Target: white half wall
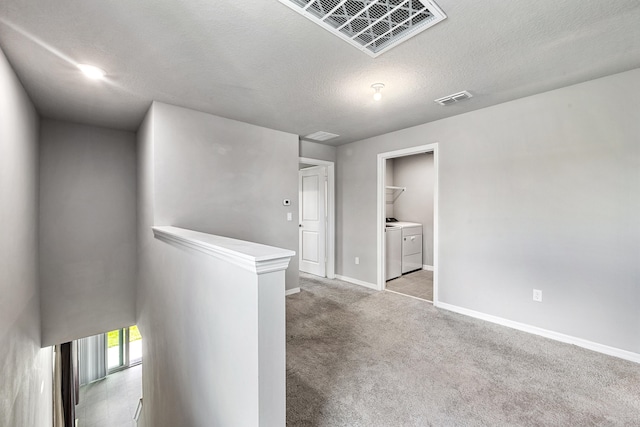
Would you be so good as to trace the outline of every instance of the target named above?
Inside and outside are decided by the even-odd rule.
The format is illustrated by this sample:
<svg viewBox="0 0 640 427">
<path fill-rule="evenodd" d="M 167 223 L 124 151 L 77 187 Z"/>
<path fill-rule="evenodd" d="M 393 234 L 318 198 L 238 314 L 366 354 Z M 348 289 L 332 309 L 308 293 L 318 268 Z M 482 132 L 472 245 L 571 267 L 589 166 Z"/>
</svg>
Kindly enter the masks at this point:
<svg viewBox="0 0 640 427">
<path fill-rule="evenodd" d="M 640 285 L 640 119 L 640 68 L 631 71 L 548 92 L 338 147 L 337 171 L 337 274 L 375 284 L 376 278 L 376 157 L 378 153 L 439 142 L 439 298 L 440 302 L 640 354 Z M 543 303 L 532 302 L 532 289 L 543 290 Z M 353 263 L 356 256 L 360 257 L 360 265 Z"/>
<path fill-rule="evenodd" d="M 34 107 L 3 53 L 0 49 L 0 222 L 2 229 L 0 240 L 0 389 L 0 425 L 20 427 L 47 427 L 52 425 L 52 347 L 41 349 L 41 326 L 37 260 L 38 156 L 38 141 L 39 119 Z"/>
<path fill-rule="evenodd" d="M 147 352 L 144 356 L 144 420 L 150 426 L 206 425 L 237 426 L 285 426 L 285 312 L 284 269 L 295 252 L 173 227 L 153 227 L 155 238 L 150 244 L 151 256 L 149 279 L 154 289 L 146 298 L 158 310 L 153 316 L 153 330 L 165 331 L 170 341 L 145 338 Z M 166 381 L 165 385 L 157 389 L 146 386 L 151 372 L 153 381 Z"/>
<path fill-rule="evenodd" d="M 57 344 L 135 324 L 135 285 L 137 264 L 136 253 L 136 139 L 133 133 L 52 120 L 42 120 L 40 140 L 40 259 L 42 299 L 41 304 L 43 341 L 45 345 Z"/>
<path fill-rule="evenodd" d="M 185 251 L 154 239 L 151 226 L 168 225 L 295 250 L 298 244 L 297 200 L 298 154 L 297 136 L 156 102 L 152 106 L 138 132 L 138 196 L 139 270 L 137 306 L 138 325 L 143 336 L 143 375 L 144 417 L 146 427 L 185 425 L 257 425 L 254 390 L 237 382 L 247 382 L 257 374 L 259 367 L 246 365 L 257 356 L 258 347 L 244 340 L 257 326 L 255 313 L 247 311 L 257 299 L 267 295 L 254 293 L 246 273 L 230 265 L 185 255 Z M 286 272 L 277 272 L 285 278 L 287 289 L 298 288 L 298 257 L 293 257 Z M 277 403 L 261 407 L 260 411 L 285 411 Z M 284 313 L 284 286 L 279 298 Z M 283 206 L 282 199 L 291 199 L 292 206 Z M 293 221 L 286 221 L 286 212 L 293 212 Z"/>
</svg>

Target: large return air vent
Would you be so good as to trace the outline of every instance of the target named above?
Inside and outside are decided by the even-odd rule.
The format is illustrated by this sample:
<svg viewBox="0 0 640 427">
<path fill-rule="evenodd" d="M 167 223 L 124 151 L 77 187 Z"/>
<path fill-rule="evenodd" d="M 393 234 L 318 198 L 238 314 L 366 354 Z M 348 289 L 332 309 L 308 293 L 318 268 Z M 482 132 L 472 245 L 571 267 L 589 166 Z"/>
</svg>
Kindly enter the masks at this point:
<svg viewBox="0 0 640 427">
<path fill-rule="evenodd" d="M 376 57 L 391 48 L 425 30 L 446 18 L 442 10 L 432 0 L 278 0 L 281 2 L 371 56 Z"/>
</svg>

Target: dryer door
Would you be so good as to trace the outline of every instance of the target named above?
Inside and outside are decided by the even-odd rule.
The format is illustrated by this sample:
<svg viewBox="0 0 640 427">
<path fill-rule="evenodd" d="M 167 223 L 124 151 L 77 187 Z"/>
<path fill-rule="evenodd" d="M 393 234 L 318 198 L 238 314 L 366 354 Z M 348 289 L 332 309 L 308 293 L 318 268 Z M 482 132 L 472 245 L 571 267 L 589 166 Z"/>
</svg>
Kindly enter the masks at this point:
<svg viewBox="0 0 640 427">
<path fill-rule="evenodd" d="M 415 270 L 422 269 L 422 234 L 412 235 L 403 237 L 403 248 L 402 271 L 403 274 Z"/>
</svg>

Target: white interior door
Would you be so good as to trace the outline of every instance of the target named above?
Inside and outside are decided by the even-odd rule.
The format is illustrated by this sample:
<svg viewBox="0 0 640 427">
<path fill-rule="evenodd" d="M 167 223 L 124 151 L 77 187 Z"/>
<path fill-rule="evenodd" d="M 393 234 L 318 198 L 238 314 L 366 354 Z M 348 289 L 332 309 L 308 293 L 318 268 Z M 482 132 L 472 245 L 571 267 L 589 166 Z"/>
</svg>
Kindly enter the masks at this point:
<svg viewBox="0 0 640 427">
<path fill-rule="evenodd" d="M 299 239 L 299 267 L 301 271 L 324 277 L 326 273 L 326 220 L 327 216 L 326 207 L 326 196 L 327 170 L 326 165 L 299 170 L 299 216 L 300 220 Z"/>
</svg>

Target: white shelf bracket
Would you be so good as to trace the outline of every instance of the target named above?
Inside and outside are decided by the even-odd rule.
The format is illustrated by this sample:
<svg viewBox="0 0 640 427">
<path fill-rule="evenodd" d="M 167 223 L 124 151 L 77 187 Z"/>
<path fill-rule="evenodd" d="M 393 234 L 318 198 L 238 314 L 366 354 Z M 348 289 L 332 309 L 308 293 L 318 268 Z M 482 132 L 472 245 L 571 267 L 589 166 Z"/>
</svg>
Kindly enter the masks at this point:
<svg viewBox="0 0 640 427">
<path fill-rule="evenodd" d="M 392 200 L 391 203 L 395 202 L 400 195 L 405 191 L 406 191 L 406 187 L 388 186 L 385 187 L 387 191 L 391 191 Z"/>
</svg>

